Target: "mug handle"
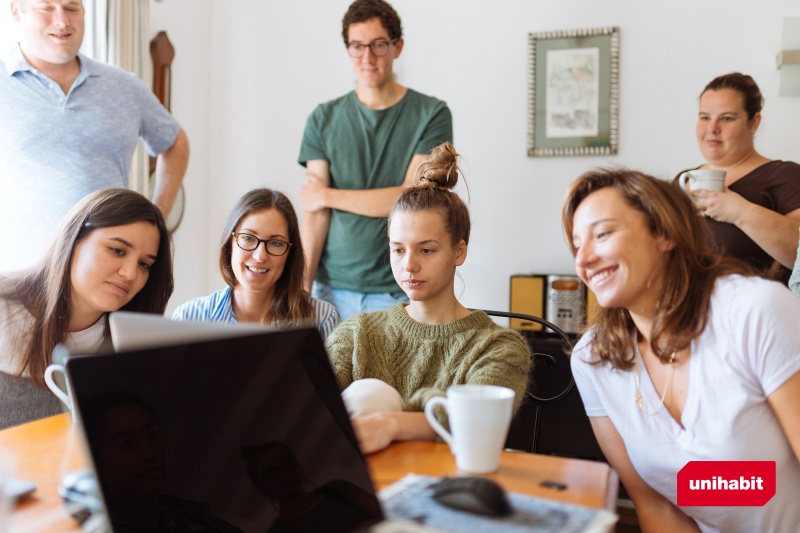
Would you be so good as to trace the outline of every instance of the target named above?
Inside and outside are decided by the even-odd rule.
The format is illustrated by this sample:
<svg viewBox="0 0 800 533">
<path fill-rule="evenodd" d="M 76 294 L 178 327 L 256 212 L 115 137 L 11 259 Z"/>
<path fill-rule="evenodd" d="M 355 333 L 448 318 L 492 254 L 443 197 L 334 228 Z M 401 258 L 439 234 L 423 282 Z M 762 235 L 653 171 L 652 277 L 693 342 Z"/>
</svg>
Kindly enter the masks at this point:
<svg viewBox="0 0 800 533">
<path fill-rule="evenodd" d="M 53 374 L 56 372 L 62 373 L 66 380 L 66 372 L 64 366 L 56 364 L 51 364 L 45 369 L 44 376 L 45 382 L 50 390 L 72 411 L 72 403 L 71 399 L 58 385 L 53 378 Z"/>
<path fill-rule="evenodd" d="M 427 421 L 438 435 L 452 448 L 453 444 L 452 436 L 439 422 L 434 414 L 433 410 L 436 405 L 440 405 L 447 411 L 447 398 L 439 396 L 434 396 L 427 401 L 424 407 L 424 413 Z"/>
<path fill-rule="evenodd" d="M 689 191 L 691 190 L 687 187 L 687 179 L 691 179 L 691 175 L 689 171 L 685 171 L 678 178 L 681 186 L 684 190 Z"/>
</svg>

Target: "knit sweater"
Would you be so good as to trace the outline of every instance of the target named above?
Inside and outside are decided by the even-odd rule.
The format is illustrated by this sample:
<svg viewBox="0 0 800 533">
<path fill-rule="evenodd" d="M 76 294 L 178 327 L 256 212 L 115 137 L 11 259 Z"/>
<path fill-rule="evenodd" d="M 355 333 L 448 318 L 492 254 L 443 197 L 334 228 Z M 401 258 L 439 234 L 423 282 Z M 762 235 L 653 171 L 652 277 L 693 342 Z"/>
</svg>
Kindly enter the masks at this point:
<svg viewBox="0 0 800 533">
<path fill-rule="evenodd" d="M 385 311 L 357 314 L 340 324 L 327 339 L 326 345 L 339 385 L 342 390 L 355 380 L 366 378 L 380 379 L 397 389 L 405 402 L 404 411 L 422 411 L 427 400 L 434 396 L 444 396 L 447 388 L 457 384 L 489 384 L 507 387 L 515 391 L 515 411 L 519 407 L 526 390 L 531 362 L 530 350 L 526 342 L 518 332 L 496 325 L 483 311 L 476 311 L 464 318 L 452 323 L 437 325 L 422 324 L 409 317 L 405 311 L 405 304 L 398 304 Z"/>
</svg>

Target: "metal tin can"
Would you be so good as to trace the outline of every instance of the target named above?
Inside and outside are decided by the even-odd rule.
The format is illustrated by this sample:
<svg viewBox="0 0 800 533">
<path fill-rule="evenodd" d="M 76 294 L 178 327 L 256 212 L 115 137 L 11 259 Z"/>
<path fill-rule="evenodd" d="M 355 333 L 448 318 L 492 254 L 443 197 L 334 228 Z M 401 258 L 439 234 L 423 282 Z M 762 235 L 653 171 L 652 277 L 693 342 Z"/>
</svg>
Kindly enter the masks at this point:
<svg viewBox="0 0 800 533">
<path fill-rule="evenodd" d="M 580 331 L 582 325 L 584 304 L 582 284 L 579 278 L 575 276 L 549 275 L 547 279 L 546 319 L 567 333 L 576 333 Z"/>
</svg>

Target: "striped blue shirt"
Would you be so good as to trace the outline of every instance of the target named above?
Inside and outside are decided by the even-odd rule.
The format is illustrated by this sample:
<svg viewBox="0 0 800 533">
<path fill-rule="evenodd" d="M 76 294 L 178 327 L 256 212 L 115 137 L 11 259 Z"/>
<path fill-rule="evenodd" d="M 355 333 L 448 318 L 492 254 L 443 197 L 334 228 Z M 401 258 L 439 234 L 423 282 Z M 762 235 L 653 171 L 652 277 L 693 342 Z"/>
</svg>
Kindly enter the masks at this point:
<svg viewBox="0 0 800 533">
<path fill-rule="evenodd" d="M 232 306 L 232 289 L 228 287 L 207 296 L 196 298 L 180 305 L 173 314 L 171 319 L 181 321 L 204 321 L 237 323 Z M 339 316 L 334 306 L 327 302 L 313 298 L 310 299 L 315 311 L 315 324 L 324 340 L 340 322 Z"/>
</svg>

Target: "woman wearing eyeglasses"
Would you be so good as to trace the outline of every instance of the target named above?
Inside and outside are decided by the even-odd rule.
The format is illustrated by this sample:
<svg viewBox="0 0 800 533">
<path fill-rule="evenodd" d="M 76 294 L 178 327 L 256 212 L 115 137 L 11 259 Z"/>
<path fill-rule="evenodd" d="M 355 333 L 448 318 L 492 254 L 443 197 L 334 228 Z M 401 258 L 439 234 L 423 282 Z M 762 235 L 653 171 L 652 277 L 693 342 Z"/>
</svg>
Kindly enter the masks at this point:
<svg viewBox="0 0 800 533">
<path fill-rule="evenodd" d="M 324 338 L 339 324 L 339 315 L 331 304 L 310 297 L 303 287 L 305 262 L 296 214 L 290 201 L 283 193 L 260 187 L 243 195 L 229 214 L 220 241 L 219 265 L 222 276 L 228 287 L 205 297 L 197 298 L 183 304 L 176 309 L 172 318 L 176 320 L 227 322 L 244 322 L 268 324 L 298 324 L 312 319 Z"/>
</svg>

